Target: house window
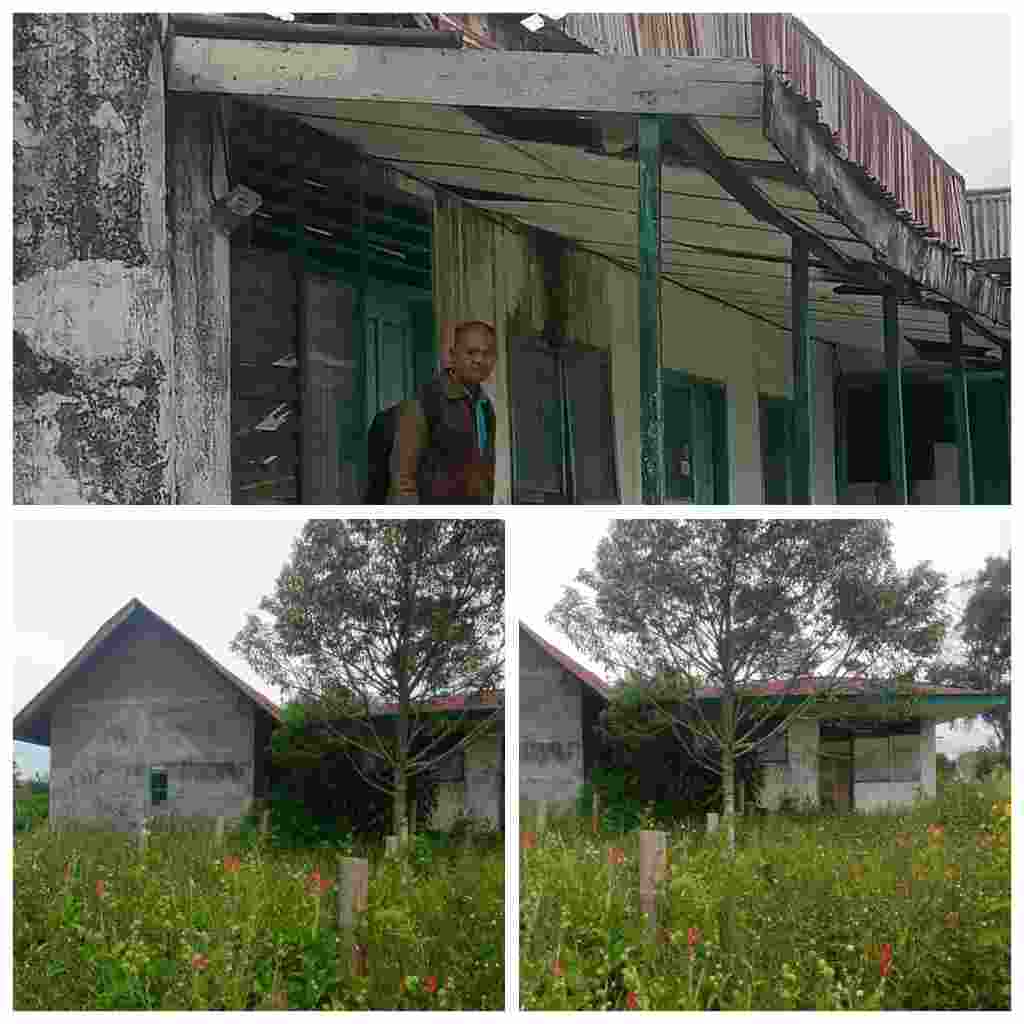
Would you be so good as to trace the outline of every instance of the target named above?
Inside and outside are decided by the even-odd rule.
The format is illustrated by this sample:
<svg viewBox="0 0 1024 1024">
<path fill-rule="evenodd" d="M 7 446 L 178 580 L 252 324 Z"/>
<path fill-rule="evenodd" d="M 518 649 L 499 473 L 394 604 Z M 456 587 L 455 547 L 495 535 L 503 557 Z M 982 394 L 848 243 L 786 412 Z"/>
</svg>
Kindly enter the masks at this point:
<svg viewBox="0 0 1024 1024">
<path fill-rule="evenodd" d="M 616 504 L 619 500 L 614 454 L 615 443 L 609 353 L 583 345 L 553 346 L 538 338 L 514 340 L 511 347 L 510 370 L 513 442 L 513 501 L 519 504 Z"/>
<path fill-rule="evenodd" d="M 452 783 L 465 781 L 465 752 L 463 748 L 451 752 L 444 757 L 434 770 L 435 781 L 442 783 Z"/>
<path fill-rule="evenodd" d="M 167 802 L 168 798 L 168 777 L 167 770 L 160 766 L 155 766 L 150 769 L 150 794 L 151 804 L 155 806 Z"/>
<path fill-rule="evenodd" d="M 921 776 L 920 747 L 920 736 L 912 734 L 881 737 L 856 737 L 854 745 L 856 782 L 918 782 Z"/>
</svg>

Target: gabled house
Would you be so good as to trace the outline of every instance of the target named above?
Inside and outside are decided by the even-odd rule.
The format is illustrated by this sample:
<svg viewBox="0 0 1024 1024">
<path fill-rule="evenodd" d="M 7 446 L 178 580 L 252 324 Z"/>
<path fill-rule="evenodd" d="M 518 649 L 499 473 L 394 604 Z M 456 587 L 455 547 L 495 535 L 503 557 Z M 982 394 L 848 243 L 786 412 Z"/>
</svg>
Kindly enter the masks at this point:
<svg viewBox="0 0 1024 1024">
<path fill-rule="evenodd" d="M 354 503 L 366 482 L 366 431 L 375 413 L 409 394 L 442 363 L 448 324 L 471 316 L 496 324 L 497 502 L 502 503 L 1006 503 L 1009 499 L 1009 287 L 985 262 L 969 261 L 965 181 L 892 108 L 797 19 L 787 14 L 581 14 L 526 30 L 515 15 L 320 15 L 288 24 L 246 16 L 29 14 L 14 17 L 14 493 L 17 503 Z"/>
<path fill-rule="evenodd" d="M 597 761 L 599 742 L 596 730 L 597 721 L 608 700 L 605 684 L 594 674 L 520 622 L 519 627 L 519 712 L 520 716 L 519 767 L 520 799 L 530 801 L 544 800 L 553 805 L 571 806 Z"/>
<path fill-rule="evenodd" d="M 214 660 L 195 643 L 137 599 L 130 600 L 104 624 L 43 690 L 14 717 L 14 739 L 50 747 L 50 821 L 74 819 L 105 822 L 119 829 L 136 829 L 142 820 L 163 814 L 239 817 L 247 811 L 253 800 L 269 795 L 271 772 L 267 748 L 279 712 L 276 705 Z"/>
</svg>

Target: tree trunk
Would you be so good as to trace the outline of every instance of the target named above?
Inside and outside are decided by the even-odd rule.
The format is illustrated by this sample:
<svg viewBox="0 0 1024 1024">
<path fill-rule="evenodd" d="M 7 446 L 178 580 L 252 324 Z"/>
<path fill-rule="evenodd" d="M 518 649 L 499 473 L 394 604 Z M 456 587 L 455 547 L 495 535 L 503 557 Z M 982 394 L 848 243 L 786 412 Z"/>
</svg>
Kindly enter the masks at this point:
<svg viewBox="0 0 1024 1024">
<path fill-rule="evenodd" d="M 722 759 L 723 817 L 727 832 L 730 854 L 735 854 L 735 765 L 734 742 L 735 732 L 734 709 L 734 699 L 727 693 L 722 702 Z"/>
<path fill-rule="evenodd" d="M 393 825 L 395 834 L 398 838 L 400 846 L 404 846 L 408 838 L 407 799 L 407 780 L 405 772 L 404 759 L 400 757 L 400 763 L 395 765 L 394 774 L 393 813 L 394 817 Z"/>
</svg>

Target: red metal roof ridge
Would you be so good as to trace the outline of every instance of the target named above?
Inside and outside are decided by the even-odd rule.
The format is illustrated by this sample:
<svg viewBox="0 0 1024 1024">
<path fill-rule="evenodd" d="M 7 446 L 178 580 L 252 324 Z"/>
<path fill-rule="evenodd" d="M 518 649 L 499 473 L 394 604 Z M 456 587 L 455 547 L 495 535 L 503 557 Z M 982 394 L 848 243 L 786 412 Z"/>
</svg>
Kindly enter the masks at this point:
<svg viewBox="0 0 1024 1024">
<path fill-rule="evenodd" d="M 551 644 L 520 620 L 519 627 L 559 663 L 582 682 L 590 687 L 604 698 L 608 698 L 610 687 L 594 673 L 588 670 L 558 648 Z"/>
</svg>

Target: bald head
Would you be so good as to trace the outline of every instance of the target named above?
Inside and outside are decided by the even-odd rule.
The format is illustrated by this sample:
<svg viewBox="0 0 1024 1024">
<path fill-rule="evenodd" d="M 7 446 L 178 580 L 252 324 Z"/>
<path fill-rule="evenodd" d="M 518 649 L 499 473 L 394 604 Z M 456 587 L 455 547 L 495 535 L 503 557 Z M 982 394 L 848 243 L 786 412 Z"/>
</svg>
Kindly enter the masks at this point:
<svg viewBox="0 0 1024 1024">
<path fill-rule="evenodd" d="M 451 372 L 458 381 L 468 387 L 477 387 L 489 378 L 495 367 L 497 356 L 496 336 L 493 326 L 481 321 L 463 321 L 455 329 L 451 353 Z"/>
</svg>

